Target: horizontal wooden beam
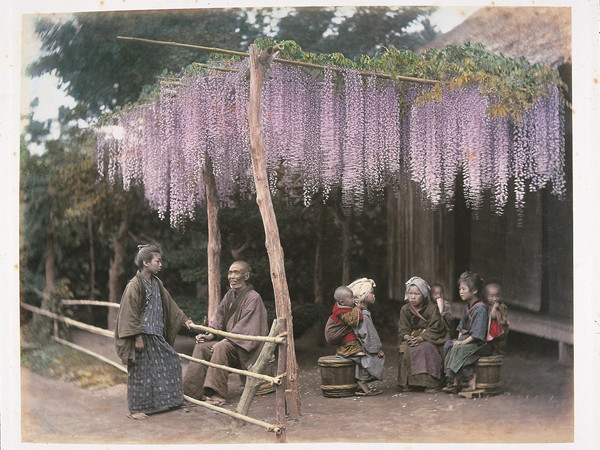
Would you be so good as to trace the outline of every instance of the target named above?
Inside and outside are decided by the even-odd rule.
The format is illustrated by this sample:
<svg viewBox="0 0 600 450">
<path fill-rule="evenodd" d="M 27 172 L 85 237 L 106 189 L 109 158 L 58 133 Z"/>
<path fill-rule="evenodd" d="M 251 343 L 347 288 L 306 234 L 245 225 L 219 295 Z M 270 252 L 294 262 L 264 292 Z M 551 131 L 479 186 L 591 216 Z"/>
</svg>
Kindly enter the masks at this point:
<svg viewBox="0 0 600 450">
<path fill-rule="evenodd" d="M 215 329 L 210 327 L 195 324 L 190 326 L 190 329 L 202 331 L 218 335 L 229 338 L 239 339 L 252 341 L 265 342 L 273 342 L 278 344 L 282 344 L 285 342 L 285 338 L 281 336 L 274 337 L 264 336 L 258 336 L 237 334 Z"/>
<path fill-rule="evenodd" d="M 63 299 L 60 304 L 67 305 L 85 305 L 100 306 L 104 306 L 118 308 L 120 307 L 120 304 L 118 303 L 104 301 L 90 300 L 77 300 Z"/>
<path fill-rule="evenodd" d="M 101 335 L 108 337 L 114 338 L 114 332 L 101 328 L 83 323 L 51 312 L 22 302 L 20 302 L 21 307 L 32 312 L 63 322 L 69 325 L 95 333 Z"/>
<path fill-rule="evenodd" d="M 117 39 L 147 43 L 152 44 L 165 45 L 218 53 L 244 57 L 249 57 L 249 53 L 212 47 L 200 46 L 201 45 L 187 44 L 174 42 L 124 36 L 117 36 Z M 433 85 L 441 82 L 436 80 L 405 76 L 393 75 L 381 72 L 359 71 L 362 76 L 374 76 L 380 78 L 423 84 Z M 322 70 L 329 68 L 334 71 L 340 72 L 346 69 L 335 66 L 326 66 L 295 60 L 288 60 L 280 58 L 273 58 L 275 62 Z"/>
<path fill-rule="evenodd" d="M 211 367 L 223 370 L 241 375 L 250 377 L 262 380 L 279 386 L 282 382 L 281 377 L 273 377 L 266 375 L 262 374 L 241 369 L 234 368 L 224 365 L 213 363 L 209 361 L 196 358 L 183 354 L 179 354 L 179 356 L 187 360 L 205 365 Z"/>
</svg>

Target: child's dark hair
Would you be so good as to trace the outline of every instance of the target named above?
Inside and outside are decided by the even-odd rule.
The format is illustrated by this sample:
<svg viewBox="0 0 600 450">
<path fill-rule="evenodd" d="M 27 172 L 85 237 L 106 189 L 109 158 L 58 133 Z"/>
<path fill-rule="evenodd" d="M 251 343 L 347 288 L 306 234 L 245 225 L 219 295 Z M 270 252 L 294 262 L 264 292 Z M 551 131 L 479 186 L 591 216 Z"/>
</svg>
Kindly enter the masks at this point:
<svg viewBox="0 0 600 450">
<path fill-rule="evenodd" d="M 444 290 L 444 288 L 441 283 L 436 283 L 438 282 L 434 283 L 430 285 L 431 290 L 432 292 L 435 287 L 439 287 L 443 292 Z"/>
<path fill-rule="evenodd" d="M 484 288 L 484 292 L 487 292 L 487 288 L 490 286 L 498 286 L 499 289 L 502 290 L 502 283 L 496 278 L 491 278 L 485 283 Z"/>
<path fill-rule="evenodd" d="M 334 298 L 338 304 L 344 299 L 349 296 L 352 297 L 353 295 L 352 290 L 346 286 L 340 286 L 335 290 L 334 294 Z"/>
<path fill-rule="evenodd" d="M 477 273 L 469 271 L 464 271 L 460 276 L 458 280 L 458 284 L 463 283 L 468 287 L 471 292 L 477 291 L 477 295 L 483 295 L 483 280 Z"/>
<path fill-rule="evenodd" d="M 157 253 L 162 255 L 162 251 L 159 244 L 147 244 L 145 245 L 138 245 L 138 252 L 134 260 L 135 264 L 139 269 L 143 268 L 143 262 L 148 262 L 152 261 L 153 255 Z"/>
</svg>

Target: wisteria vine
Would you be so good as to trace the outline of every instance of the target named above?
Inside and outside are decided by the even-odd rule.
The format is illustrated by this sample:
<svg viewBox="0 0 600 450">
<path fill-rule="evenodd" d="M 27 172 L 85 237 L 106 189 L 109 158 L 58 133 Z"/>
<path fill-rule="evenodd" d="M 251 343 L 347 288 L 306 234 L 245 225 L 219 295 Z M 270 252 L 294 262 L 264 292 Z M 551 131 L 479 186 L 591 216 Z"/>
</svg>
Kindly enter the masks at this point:
<svg viewBox="0 0 600 450">
<path fill-rule="evenodd" d="M 495 213 L 502 214 L 509 198 L 509 180 L 513 179 L 515 206 L 523 209 L 525 193 L 551 185 L 552 193 L 560 197 L 565 193 L 564 168 L 564 114 L 560 89 L 554 84 L 549 85 L 547 95 L 537 100 L 518 122 L 508 116 L 493 117 L 488 114 L 491 102 L 475 83 L 452 89 L 444 86 L 440 98 L 425 103 L 413 101 L 424 92 L 420 86 L 401 91 L 394 81 L 361 76 L 354 68 L 335 73 L 328 68 L 317 76 L 303 69 L 276 63 L 264 80 L 261 116 L 270 187 L 273 195 L 281 184 L 301 180 L 303 202 L 309 206 L 318 195 L 326 202 L 335 191 L 346 211 L 360 211 L 365 201 L 380 196 L 387 186 L 397 187 L 405 174 L 420 186 L 430 206 L 454 206 L 456 178 L 462 174 L 466 203 L 473 209 L 481 208 L 485 192 L 491 193 Z M 236 64 L 237 72 L 214 75 L 201 74 L 184 76 L 179 85 L 164 85 L 153 102 L 124 110 L 114 118 L 114 122 L 99 129 L 97 144 L 100 172 L 113 182 L 119 174 L 126 190 L 134 183 L 141 183 L 150 206 L 164 218 L 168 211 L 172 227 L 180 227 L 205 200 L 204 182 L 207 158 L 211 158 L 218 196 L 223 204 L 232 205 L 236 196 L 250 196 L 253 192 L 247 113 L 249 93 L 248 60 Z"/>
</svg>

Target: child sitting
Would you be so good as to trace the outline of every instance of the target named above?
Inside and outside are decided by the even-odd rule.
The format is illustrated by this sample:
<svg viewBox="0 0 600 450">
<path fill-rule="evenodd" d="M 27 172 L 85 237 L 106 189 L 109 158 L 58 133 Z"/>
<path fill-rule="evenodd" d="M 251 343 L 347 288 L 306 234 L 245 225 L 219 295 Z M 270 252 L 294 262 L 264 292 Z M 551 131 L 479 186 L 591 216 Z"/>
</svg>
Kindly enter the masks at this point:
<svg viewBox="0 0 600 450">
<path fill-rule="evenodd" d="M 325 328 L 325 339 L 330 344 L 338 346 L 336 354 L 343 357 L 360 356 L 365 355 L 361 345 L 352 329 L 358 327 L 363 318 L 360 308 L 354 306 L 353 293 L 351 289 L 345 286 L 341 286 L 335 289 L 334 297 L 336 301 Z"/>
<path fill-rule="evenodd" d="M 446 326 L 448 330 L 452 330 L 452 324 L 453 318 L 451 305 L 449 301 L 445 299 L 444 294 L 444 290 L 443 286 L 439 283 L 433 283 L 431 286 L 431 294 L 432 298 L 437 305 L 440 313 Z"/>
<path fill-rule="evenodd" d="M 473 391 L 476 387 L 476 377 L 473 366 L 482 355 L 480 351 L 486 344 L 488 318 L 487 309 L 480 297 L 483 290 L 483 281 L 478 274 L 467 271 L 462 274 L 459 279 L 459 294 L 462 300 L 466 302 L 461 319 L 457 328 L 458 336 L 457 340 L 448 340 L 444 346 L 445 359 L 444 364 L 446 376 L 450 383 L 444 390 L 450 392 L 458 390 L 461 383 L 468 383 L 468 387 L 463 391 Z"/>
<path fill-rule="evenodd" d="M 496 281 L 487 283 L 484 289 L 484 298 L 488 311 L 488 329 L 487 340 L 490 354 L 500 354 L 504 353 L 504 348 L 509 329 L 509 324 L 506 305 L 501 300 L 501 284 Z"/>
</svg>

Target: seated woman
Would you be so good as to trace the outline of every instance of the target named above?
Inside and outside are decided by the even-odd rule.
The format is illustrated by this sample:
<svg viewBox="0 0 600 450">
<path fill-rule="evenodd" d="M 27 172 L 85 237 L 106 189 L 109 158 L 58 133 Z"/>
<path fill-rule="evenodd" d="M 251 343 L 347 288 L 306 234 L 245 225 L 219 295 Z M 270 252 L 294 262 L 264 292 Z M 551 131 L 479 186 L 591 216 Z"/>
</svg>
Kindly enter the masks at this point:
<svg viewBox="0 0 600 450">
<path fill-rule="evenodd" d="M 411 386 L 424 388 L 428 392 L 437 390 L 440 386 L 443 378 L 443 363 L 441 351 L 441 347 L 448 338 L 448 333 L 436 303 L 430 299 L 430 288 L 426 281 L 419 277 L 413 277 L 406 282 L 405 300 L 409 302 L 402 307 L 398 324 L 399 354 L 398 386 L 404 391 L 411 390 Z"/>
</svg>

